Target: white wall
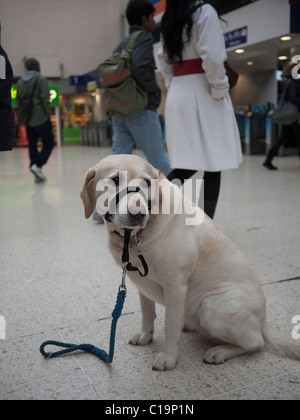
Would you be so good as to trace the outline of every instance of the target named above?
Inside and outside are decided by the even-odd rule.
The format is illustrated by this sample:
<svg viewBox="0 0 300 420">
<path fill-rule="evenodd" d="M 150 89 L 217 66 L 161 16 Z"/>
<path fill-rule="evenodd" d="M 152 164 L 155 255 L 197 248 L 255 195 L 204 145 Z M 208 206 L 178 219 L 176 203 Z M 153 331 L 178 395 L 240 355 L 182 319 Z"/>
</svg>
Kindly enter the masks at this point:
<svg viewBox="0 0 300 420">
<path fill-rule="evenodd" d="M 124 0 L 0 0 L 0 15 L 2 27 L 2 45 L 6 50 L 12 63 L 15 76 L 19 76 L 24 71 L 23 56 L 33 56 L 41 62 L 41 72 L 48 77 L 61 77 L 66 78 L 73 74 L 79 75 L 95 69 L 112 51 L 121 40 L 121 14 L 124 9 Z"/>
<path fill-rule="evenodd" d="M 222 16 L 229 26 L 224 27 L 224 32 L 229 32 L 248 25 L 248 42 L 244 46 L 253 44 L 277 37 L 290 32 L 290 8 L 288 0 L 260 0 Z"/>
<path fill-rule="evenodd" d="M 239 105 L 257 105 L 261 106 L 267 102 L 276 103 L 277 99 L 277 93 L 276 70 L 267 70 L 265 71 L 261 71 L 257 73 L 245 74 L 241 74 L 239 79 L 238 84 L 231 92 L 232 101 L 234 106 Z"/>
</svg>

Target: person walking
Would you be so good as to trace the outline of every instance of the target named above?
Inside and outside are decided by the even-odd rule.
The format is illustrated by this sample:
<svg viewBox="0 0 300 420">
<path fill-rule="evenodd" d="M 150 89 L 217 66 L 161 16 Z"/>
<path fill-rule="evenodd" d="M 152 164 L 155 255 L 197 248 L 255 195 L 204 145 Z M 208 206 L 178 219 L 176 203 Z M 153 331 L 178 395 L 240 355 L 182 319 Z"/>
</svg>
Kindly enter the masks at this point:
<svg viewBox="0 0 300 420">
<path fill-rule="evenodd" d="M 221 176 L 221 171 L 237 168 L 243 160 L 241 148 L 241 142 L 231 99 L 229 93 L 229 80 L 226 74 L 224 63 L 226 59 L 225 42 L 218 15 L 216 11 L 211 5 L 195 0 L 167 0 L 165 12 L 162 19 L 162 41 L 158 53 L 158 65 L 164 77 L 168 91 L 165 110 L 166 132 L 166 137 L 171 166 L 176 169 L 169 174 L 168 179 L 178 178 L 182 182 L 200 170 L 204 172 L 204 210 L 209 217 L 214 217 L 220 190 Z"/>
<path fill-rule="evenodd" d="M 50 120 L 51 110 L 49 99 L 50 97 L 48 83 L 47 79 L 40 74 L 40 63 L 34 58 L 28 58 L 25 62 L 26 71 L 17 84 L 17 103 L 20 108 L 24 101 L 32 96 L 33 104 L 31 115 L 23 116 L 18 117 L 18 125 L 26 125 L 26 130 L 29 143 L 30 171 L 34 174 L 36 182 L 44 182 L 46 178 L 42 171 L 42 167 L 46 164 L 50 156 L 54 146 L 54 137 L 52 129 L 52 125 Z M 44 146 L 41 151 L 38 151 L 37 143 L 40 138 Z"/>
<path fill-rule="evenodd" d="M 130 0 L 126 10 L 126 15 L 130 28 L 130 33 L 118 46 L 113 52 L 117 52 L 125 47 L 133 35 L 136 31 L 145 30 L 138 39 L 133 50 L 131 62 L 131 68 L 132 74 L 135 79 L 148 93 L 148 103 L 145 109 L 135 115 L 124 118 L 113 117 L 113 141 L 112 154 L 131 154 L 136 143 L 144 154 L 149 162 L 156 168 L 160 170 L 167 176 L 172 171 L 164 145 L 161 125 L 156 110 L 159 106 L 161 101 L 161 93 L 155 77 L 155 63 L 153 53 L 153 38 L 152 33 L 155 29 L 154 13 L 155 9 L 153 5 L 146 0 Z"/>
<path fill-rule="evenodd" d="M 270 170 L 277 170 L 278 168 L 274 166 L 272 162 L 273 158 L 277 155 L 279 148 L 284 145 L 290 134 L 290 130 L 294 134 L 297 141 L 299 158 L 300 158 L 300 120 L 296 121 L 290 125 L 283 125 L 281 131 L 280 137 L 278 139 L 270 149 L 267 155 L 266 159 L 263 163 L 263 166 Z M 281 100 L 285 102 L 290 102 L 298 107 L 299 113 L 299 119 L 300 117 L 300 79 L 295 79 L 292 77 L 292 73 L 294 66 L 296 65 L 292 63 L 284 70 L 283 75 L 284 81 L 283 94 Z"/>
<path fill-rule="evenodd" d="M 0 24 L 0 151 L 10 151 L 14 148 L 14 143 L 16 130 L 15 117 L 14 112 L 12 108 L 11 101 L 11 90 L 13 77 L 13 73 L 11 65 L 7 55 L 5 51 L 1 45 L 1 22 Z"/>
</svg>

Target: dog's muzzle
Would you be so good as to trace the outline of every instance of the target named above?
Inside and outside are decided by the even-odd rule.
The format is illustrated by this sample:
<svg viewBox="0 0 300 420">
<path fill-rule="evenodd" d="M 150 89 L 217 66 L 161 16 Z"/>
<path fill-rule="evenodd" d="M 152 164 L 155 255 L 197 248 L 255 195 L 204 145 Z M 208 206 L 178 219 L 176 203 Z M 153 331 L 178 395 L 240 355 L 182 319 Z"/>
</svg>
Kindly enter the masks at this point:
<svg viewBox="0 0 300 420">
<path fill-rule="evenodd" d="M 152 205 L 152 204 L 151 200 L 148 200 L 145 194 L 140 187 L 136 187 L 132 186 L 130 187 L 124 188 L 124 189 L 118 192 L 112 201 L 110 205 L 110 207 L 105 216 L 105 220 L 108 222 L 112 222 L 112 219 L 113 215 L 117 213 L 117 207 L 121 199 L 125 196 L 132 193 L 139 193 L 148 204 L 148 209 L 150 212 Z"/>
</svg>

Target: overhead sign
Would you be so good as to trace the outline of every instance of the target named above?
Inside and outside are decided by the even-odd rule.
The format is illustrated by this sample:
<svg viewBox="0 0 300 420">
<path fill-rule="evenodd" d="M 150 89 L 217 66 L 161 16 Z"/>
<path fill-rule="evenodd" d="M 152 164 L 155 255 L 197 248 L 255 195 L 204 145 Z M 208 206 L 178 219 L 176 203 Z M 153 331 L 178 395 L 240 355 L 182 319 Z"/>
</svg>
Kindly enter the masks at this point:
<svg viewBox="0 0 300 420">
<path fill-rule="evenodd" d="M 164 13 L 166 6 L 166 0 L 148 0 L 152 3 L 156 10 L 155 15 L 156 16 L 160 15 L 160 14 Z"/>
<path fill-rule="evenodd" d="M 17 106 L 16 102 L 17 92 L 16 86 L 18 85 L 13 84 L 11 90 L 12 106 L 15 107 Z"/>
<path fill-rule="evenodd" d="M 90 80 L 91 79 L 86 76 L 82 75 L 73 75 L 69 77 L 69 84 L 72 86 L 86 86 L 86 85 Z"/>
<path fill-rule="evenodd" d="M 228 32 L 224 34 L 225 39 L 226 49 L 232 48 L 240 45 L 243 44 L 247 43 L 248 35 L 248 27 L 246 26 L 241 28 Z"/>
<path fill-rule="evenodd" d="M 50 105 L 54 107 L 59 106 L 59 86 L 57 85 L 50 85 L 49 88 L 49 92 L 50 98 L 49 103 L 50 101 Z M 12 102 L 12 106 L 15 107 L 17 106 L 16 100 L 17 94 L 17 85 L 15 84 L 12 85 L 11 94 Z"/>
<path fill-rule="evenodd" d="M 50 100 L 50 105 L 54 107 L 59 106 L 59 87 L 56 85 L 51 85 L 49 86 Z"/>
</svg>

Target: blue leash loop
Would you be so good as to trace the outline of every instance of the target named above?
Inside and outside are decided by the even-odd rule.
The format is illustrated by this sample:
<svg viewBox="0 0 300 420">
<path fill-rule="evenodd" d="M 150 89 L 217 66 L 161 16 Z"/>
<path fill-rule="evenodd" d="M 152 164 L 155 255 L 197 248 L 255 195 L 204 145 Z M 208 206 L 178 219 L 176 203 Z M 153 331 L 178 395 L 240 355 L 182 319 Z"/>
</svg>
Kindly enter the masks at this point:
<svg viewBox="0 0 300 420">
<path fill-rule="evenodd" d="M 123 289 L 118 292 L 116 305 L 114 310 L 112 314 L 113 319 L 112 319 L 110 335 L 110 341 L 109 354 L 107 354 L 105 350 L 100 349 L 90 344 L 83 344 L 79 345 L 73 344 L 63 343 L 55 341 L 47 341 L 43 343 L 40 347 L 40 351 L 43 356 L 47 358 L 53 358 L 79 350 L 90 353 L 96 356 L 104 361 L 109 364 L 112 363 L 114 355 L 115 343 L 116 328 L 119 317 L 120 318 L 125 300 L 126 295 L 126 291 Z M 49 345 L 57 346 L 65 349 L 53 353 L 45 351 L 45 347 Z"/>
<path fill-rule="evenodd" d="M 45 341 L 40 347 L 40 353 L 47 358 L 53 358 L 70 353 L 80 350 L 86 352 L 93 354 L 108 364 L 112 363 L 114 355 L 115 343 L 116 329 L 118 320 L 121 316 L 126 296 L 126 288 L 125 284 L 126 274 L 127 267 L 131 271 L 140 271 L 135 267 L 133 267 L 129 261 L 129 240 L 130 242 L 131 231 L 125 229 L 124 242 L 124 247 L 122 259 L 123 274 L 122 275 L 122 282 L 120 286 L 115 307 L 112 313 L 112 320 L 110 334 L 110 341 L 109 354 L 107 354 L 105 350 L 98 348 L 90 344 L 80 344 L 80 345 L 65 343 L 54 341 Z M 51 353 L 45 351 L 45 347 L 50 345 L 64 348 L 62 350 Z M 148 274 L 148 268 L 146 263 L 143 260 L 143 266 L 146 264 L 146 270 Z M 144 275 L 140 272 L 139 272 L 142 277 Z"/>
</svg>

